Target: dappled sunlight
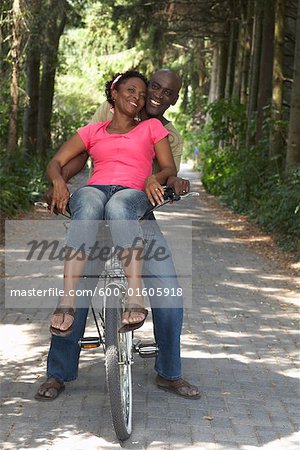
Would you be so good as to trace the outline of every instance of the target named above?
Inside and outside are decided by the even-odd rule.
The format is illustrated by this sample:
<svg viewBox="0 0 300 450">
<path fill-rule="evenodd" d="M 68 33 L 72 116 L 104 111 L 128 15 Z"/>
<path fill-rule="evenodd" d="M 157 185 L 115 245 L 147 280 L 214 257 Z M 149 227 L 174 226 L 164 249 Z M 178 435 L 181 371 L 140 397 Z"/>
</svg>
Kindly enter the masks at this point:
<svg viewBox="0 0 300 450">
<path fill-rule="evenodd" d="M 227 267 L 227 270 L 238 273 L 257 273 L 259 272 L 258 269 L 245 267 Z"/>
</svg>

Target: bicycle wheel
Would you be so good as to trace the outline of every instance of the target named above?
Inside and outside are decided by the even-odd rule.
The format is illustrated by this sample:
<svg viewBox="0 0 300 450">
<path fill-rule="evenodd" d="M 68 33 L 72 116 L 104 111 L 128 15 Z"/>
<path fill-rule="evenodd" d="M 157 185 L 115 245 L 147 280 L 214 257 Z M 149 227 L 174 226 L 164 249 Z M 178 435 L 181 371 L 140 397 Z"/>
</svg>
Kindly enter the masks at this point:
<svg viewBox="0 0 300 450">
<path fill-rule="evenodd" d="M 109 394 L 113 424 L 117 436 L 119 440 L 125 440 L 129 438 L 132 430 L 132 376 L 131 372 L 132 358 L 132 332 L 124 333 L 118 333 L 121 323 L 121 319 L 122 309 L 120 299 L 111 295 L 107 300 L 105 312 L 105 346 L 106 350 L 105 354 L 106 374 L 107 385 Z"/>
</svg>

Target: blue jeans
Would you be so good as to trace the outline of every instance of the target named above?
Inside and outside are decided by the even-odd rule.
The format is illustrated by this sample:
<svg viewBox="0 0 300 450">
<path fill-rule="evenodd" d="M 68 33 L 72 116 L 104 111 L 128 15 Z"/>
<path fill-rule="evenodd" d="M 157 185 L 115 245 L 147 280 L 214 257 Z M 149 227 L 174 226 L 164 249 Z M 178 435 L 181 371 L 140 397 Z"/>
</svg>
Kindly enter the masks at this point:
<svg viewBox="0 0 300 450">
<path fill-rule="evenodd" d="M 143 232 L 138 220 L 144 213 L 150 204 L 145 192 L 120 186 L 110 185 L 86 185 L 78 189 L 72 196 L 69 203 L 72 219 L 68 232 L 66 246 L 75 249 L 83 249 L 88 256 L 96 241 L 100 220 L 107 219 L 110 225 L 114 245 L 124 249 L 131 248 L 133 244 L 143 240 Z M 125 221 L 130 221 L 130 226 L 124 226 Z"/>
<path fill-rule="evenodd" d="M 163 377 L 170 380 L 175 380 L 181 378 L 180 337 L 181 333 L 183 316 L 183 302 L 171 254 L 165 239 L 160 230 L 155 220 L 147 220 L 142 227 L 144 238 L 152 243 L 151 250 L 143 264 L 143 281 L 148 293 L 152 287 L 153 295 L 149 296 L 153 316 L 154 334 L 159 350 L 155 363 L 156 372 Z M 53 377 L 61 381 L 71 381 L 77 378 L 80 352 L 78 341 L 84 333 L 88 309 L 91 298 L 87 296 L 81 299 L 82 308 L 77 308 L 71 334 L 65 337 L 57 336 L 52 336 L 47 362 L 47 377 Z M 89 277 L 81 280 L 81 285 L 77 287 L 93 291 L 93 287 L 97 284 L 97 277 L 103 268 L 99 266 L 99 261 L 90 261 Z M 168 257 L 162 260 L 152 257 L 159 248 L 165 248 Z M 177 294 L 162 298 L 156 294 L 158 288 L 168 288 L 170 293 Z M 114 195 L 110 200 L 111 209 L 114 209 L 113 201 L 118 199 Z"/>
</svg>

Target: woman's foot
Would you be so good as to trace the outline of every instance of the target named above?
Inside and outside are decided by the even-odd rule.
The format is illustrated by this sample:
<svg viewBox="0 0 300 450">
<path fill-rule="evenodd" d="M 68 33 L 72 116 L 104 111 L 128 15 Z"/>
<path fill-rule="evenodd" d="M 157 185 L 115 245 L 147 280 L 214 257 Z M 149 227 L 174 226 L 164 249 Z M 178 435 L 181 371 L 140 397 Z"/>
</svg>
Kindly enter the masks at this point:
<svg viewBox="0 0 300 450">
<path fill-rule="evenodd" d="M 75 310 L 73 306 L 61 305 L 57 307 L 52 316 L 51 321 L 50 330 L 53 335 L 62 336 L 66 336 L 71 334 L 73 322 L 74 322 Z"/>
<path fill-rule="evenodd" d="M 137 303 L 127 302 L 125 310 L 122 316 L 122 322 L 123 326 L 119 330 L 119 332 L 126 332 L 135 330 L 141 327 L 144 323 L 148 314 L 147 308 L 146 310 L 143 305 Z"/>
</svg>

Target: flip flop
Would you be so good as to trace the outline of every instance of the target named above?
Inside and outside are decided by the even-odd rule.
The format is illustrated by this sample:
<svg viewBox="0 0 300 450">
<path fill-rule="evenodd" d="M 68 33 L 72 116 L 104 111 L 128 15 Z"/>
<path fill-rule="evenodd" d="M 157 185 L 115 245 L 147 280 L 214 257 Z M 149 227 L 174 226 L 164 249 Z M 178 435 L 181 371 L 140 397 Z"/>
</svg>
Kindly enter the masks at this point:
<svg viewBox="0 0 300 450">
<path fill-rule="evenodd" d="M 42 383 L 38 390 L 38 391 L 34 397 L 36 400 L 41 401 L 52 401 L 58 397 L 61 392 L 65 389 L 65 387 L 64 383 L 52 377 L 47 379 L 44 383 Z M 44 389 L 43 393 L 40 393 L 42 389 Z M 46 396 L 46 392 L 51 395 Z"/>
<path fill-rule="evenodd" d="M 185 380 L 181 378 L 178 380 L 168 380 L 158 375 L 157 375 L 156 379 L 156 383 L 157 387 L 166 391 L 170 392 L 187 399 L 199 399 L 201 396 L 201 394 L 196 386 L 192 385 Z M 191 389 L 196 391 L 196 394 L 192 395 L 189 395 L 184 392 L 186 388 Z"/>
<path fill-rule="evenodd" d="M 63 317 L 62 323 L 63 323 L 65 319 L 65 315 L 69 315 L 73 318 L 73 322 L 71 324 L 66 330 L 62 330 L 51 325 L 50 327 L 50 331 L 53 335 L 58 336 L 67 336 L 71 334 L 72 332 L 72 328 L 74 320 L 75 315 L 75 311 L 73 307 L 67 306 L 59 306 L 61 307 L 57 307 L 53 313 L 53 315 L 62 315 Z"/>
<path fill-rule="evenodd" d="M 148 314 L 148 310 L 141 306 L 142 305 L 132 303 L 127 305 L 123 313 L 128 312 L 135 312 L 139 313 L 144 314 L 144 319 L 138 322 L 131 323 L 127 324 L 125 324 L 119 329 L 119 333 L 123 333 L 133 331 L 140 328 L 144 323 L 146 319 Z"/>
</svg>

